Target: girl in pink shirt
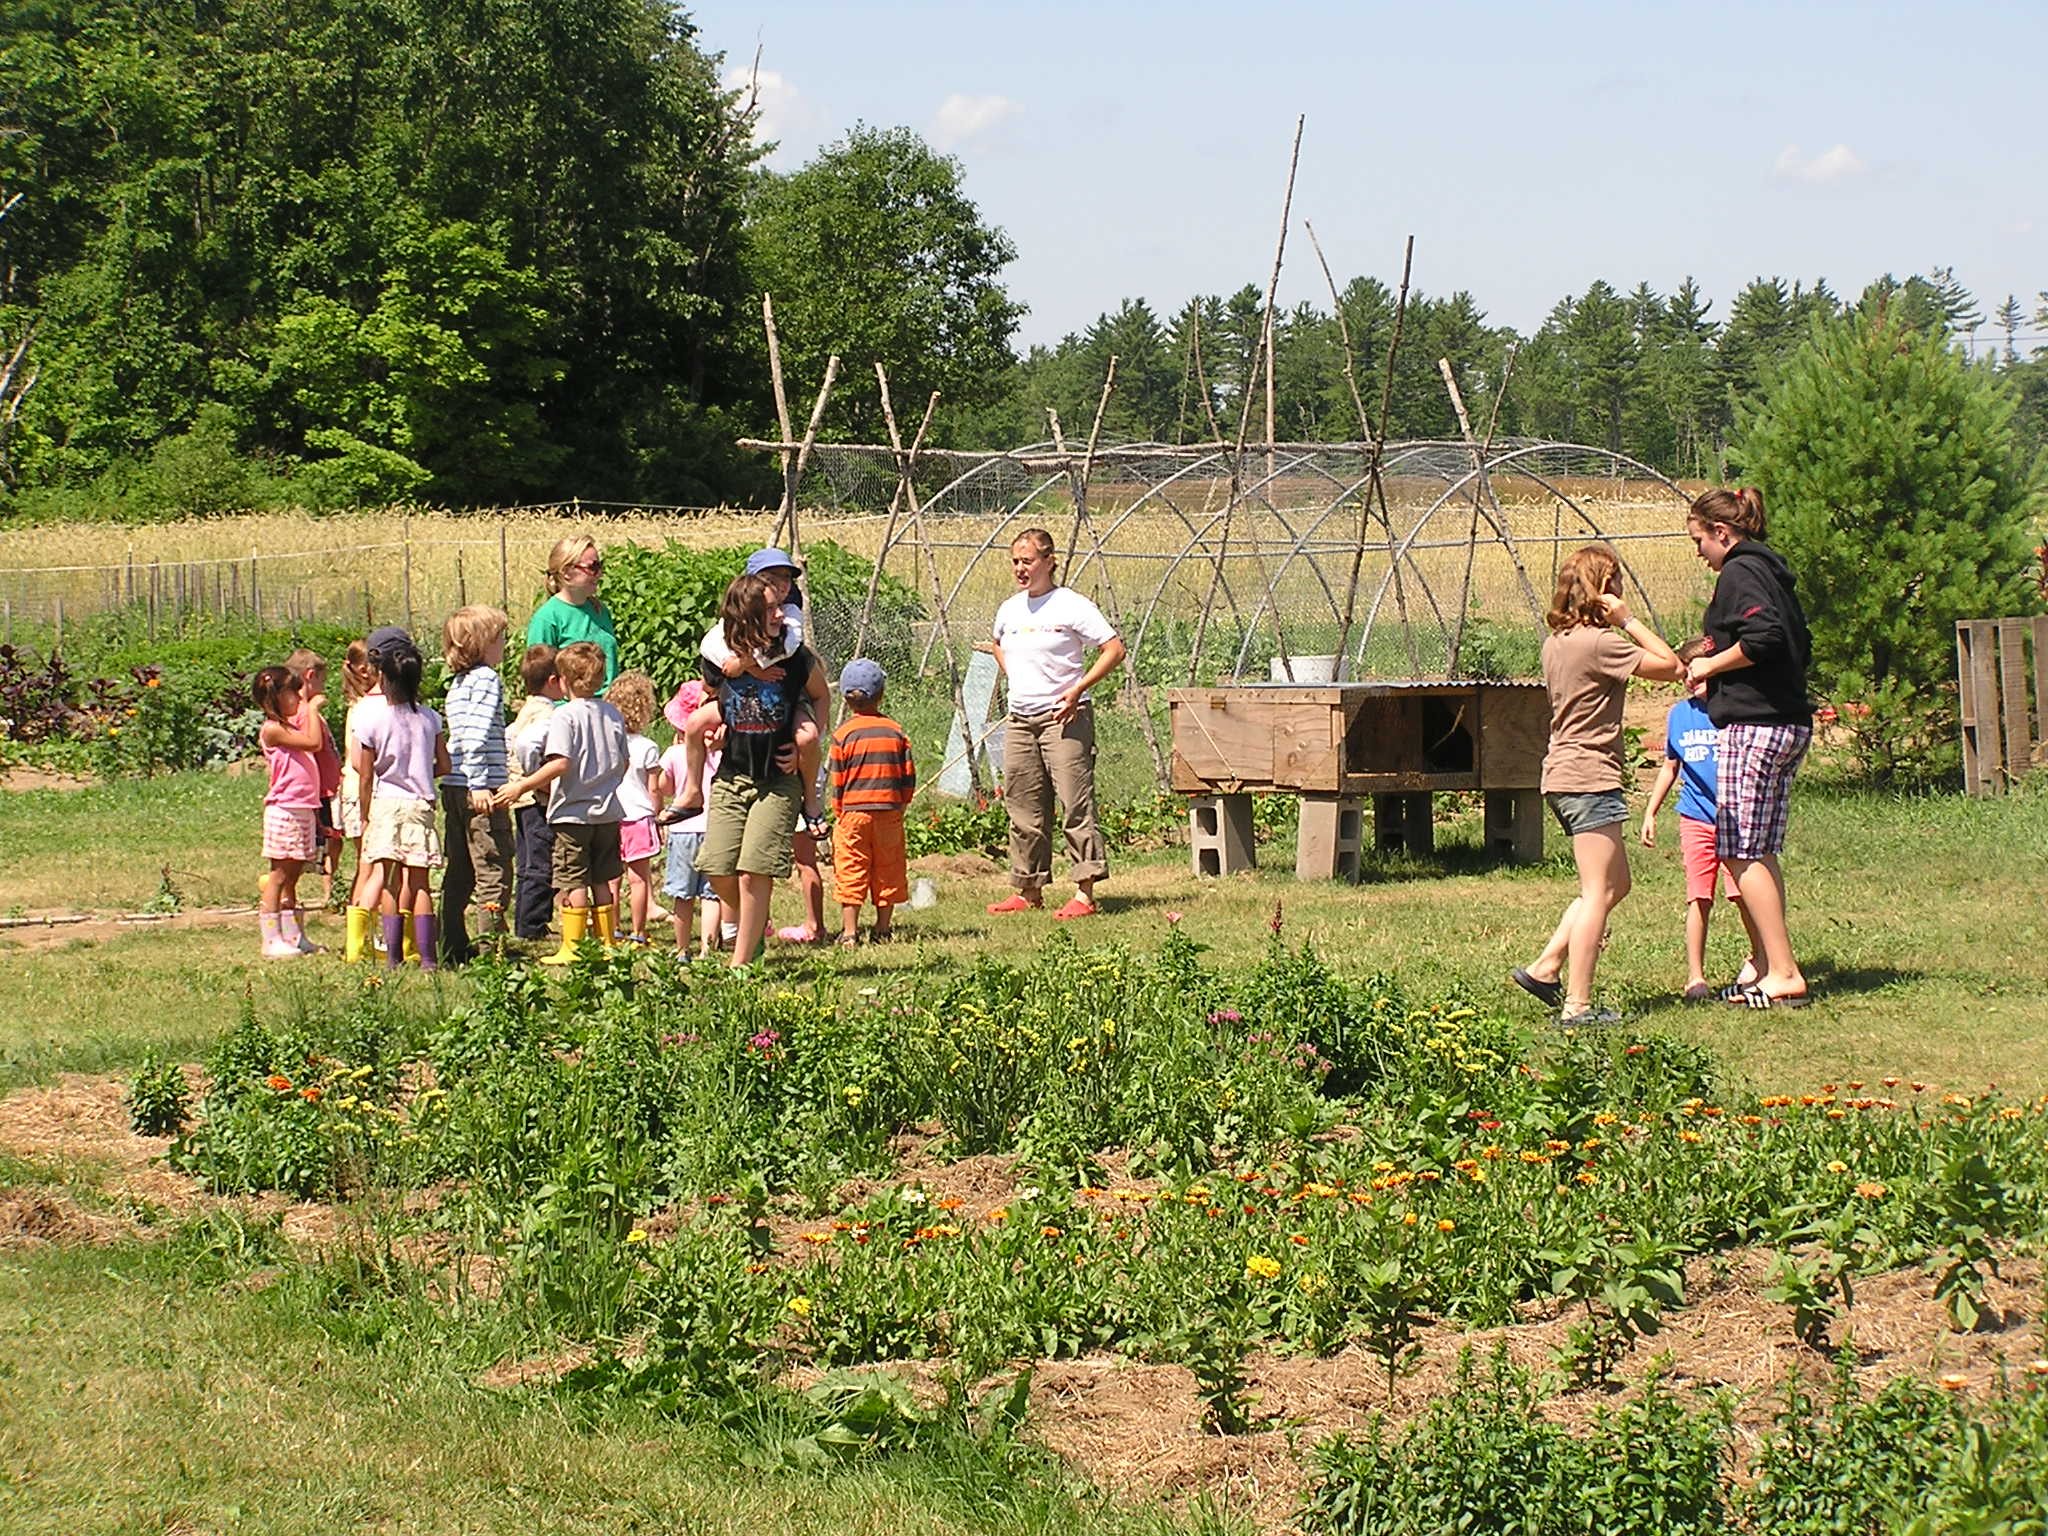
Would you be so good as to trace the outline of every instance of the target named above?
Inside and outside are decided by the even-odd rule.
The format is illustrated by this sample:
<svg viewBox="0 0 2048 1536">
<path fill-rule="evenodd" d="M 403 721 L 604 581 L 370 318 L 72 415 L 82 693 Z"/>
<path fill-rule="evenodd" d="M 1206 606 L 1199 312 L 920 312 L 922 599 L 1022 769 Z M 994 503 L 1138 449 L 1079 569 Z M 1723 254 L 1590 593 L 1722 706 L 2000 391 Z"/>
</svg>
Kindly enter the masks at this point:
<svg viewBox="0 0 2048 1536">
<path fill-rule="evenodd" d="M 317 721 L 306 727 L 295 723 L 302 702 L 303 680 L 287 666 L 273 665 L 259 669 L 252 683 L 252 701 L 266 715 L 258 736 L 269 772 L 269 788 L 264 801 L 263 852 L 270 865 L 260 887 L 259 918 L 264 958 L 291 958 L 317 949 L 306 938 L 296 910 L 297 883 L 303 866 L 319 857 L 320 774 L 315 757 L 324 737 Z"/>
</svg>

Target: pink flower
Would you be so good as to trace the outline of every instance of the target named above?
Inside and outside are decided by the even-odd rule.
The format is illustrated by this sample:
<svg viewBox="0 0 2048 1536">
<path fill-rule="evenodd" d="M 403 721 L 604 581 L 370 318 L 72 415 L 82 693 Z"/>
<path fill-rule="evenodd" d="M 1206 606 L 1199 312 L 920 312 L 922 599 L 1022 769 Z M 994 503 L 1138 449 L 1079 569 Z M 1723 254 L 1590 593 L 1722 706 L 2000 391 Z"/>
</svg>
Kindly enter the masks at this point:
<svg viewBox="0 0 2048 1536">
<path fill-rule="evenodd" d="M 1176 924 L 1182 920 L 1183 914 L 1176 911 L 1170 911 L 1165 914 L 1166 919 L 1169 923 Z"/>
</svg>

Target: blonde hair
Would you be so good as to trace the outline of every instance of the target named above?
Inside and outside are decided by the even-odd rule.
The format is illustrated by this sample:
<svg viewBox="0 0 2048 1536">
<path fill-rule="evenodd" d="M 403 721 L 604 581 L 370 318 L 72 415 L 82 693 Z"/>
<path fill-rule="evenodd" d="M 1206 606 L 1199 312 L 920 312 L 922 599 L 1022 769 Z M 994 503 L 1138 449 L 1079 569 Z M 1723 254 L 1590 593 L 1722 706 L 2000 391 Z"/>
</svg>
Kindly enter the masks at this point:
<svg viewBox="0 0 2048 1536">
<path fill-rule="evenodd" d="M 1020 544 L 1030 543 L 1038 555 L 1054 558 L 1054 574 L 1057 578 L 1056 546 L 1052 535 L 1047 529 L 1032 526 L 1021 531 L 1010 541 L 1009 548 L 1013 550 Z"/>
<path fill-rule="evenodd" d="M 580 641 L 561 648 L 555 655 L 555 671 L 572 697 L 585 698 L 594 696 L 603 682 L 605 667 L 604 653 L 593 641 Z"/>
<path fill-rule="evenodd" d="M 492 644 L 503 640 L 509 632 L 509 617 L 501 611 L 486 605 L 469 605 L 454 611 L 445 622 L 442 633 L 443 653 L 449 669 L 457 673 L 469 671 L 480 664 L 484 654 Z"/>
<path fill-rule="evenodd" d="M 1763 539 L 1767 537 L 1766 513 L 1761 492 L 1754 487 L 1723 488 L 1717 486 L 1701 494 L 1690 506 L 1687 521 L 1708 528 L 1715 524 L 1726 525 L 1745 537 Z"/>
<path fill-rule="evenodd" d="M 656 709 L 656 699 L 652 679 L 645 673 L 638 670 L 618 673 L 607 692 L 607 698 L 620 712 L 630 733 L 637 735 L 643 733 L 653 717 Z"/>
<path fill-rule="evenodd" d="M 563 586 L 563 574 L 587 550 L 597 550 L 596 542 L 586 534 L 573 534 L 563 538 L 554 545 L 548 558 L 545 576 L 548 591 L 551 595 L 560 593 Z"/>
<path fill-rule="evenodd" d="M 359 639 L 350 642 L 345 651 L 343 666 L 344 701 L 351 704 L 370 693 L 380 680 L 378 669 L 370 660 L 366 641 Z"/>
<path fill-rule="evenodd" d="M 1566 558 L 1559 569 L 1546 623 L 1551 631 L 1559 632 L 1583 625 L 1602 625 L 1606 624 L 1605 609 L 1599 600 L 1615 582 L 1620 569 L 1619 560 L 1612 548 L 1602 543 L 1582 547 Z"/>
</svg>

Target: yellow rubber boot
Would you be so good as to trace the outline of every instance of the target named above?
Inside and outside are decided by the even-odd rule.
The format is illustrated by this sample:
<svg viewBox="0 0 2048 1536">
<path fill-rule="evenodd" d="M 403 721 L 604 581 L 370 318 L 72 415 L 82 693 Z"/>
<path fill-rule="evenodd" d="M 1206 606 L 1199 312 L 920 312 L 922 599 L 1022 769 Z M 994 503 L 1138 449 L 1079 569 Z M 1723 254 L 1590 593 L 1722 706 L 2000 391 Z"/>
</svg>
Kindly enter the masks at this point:
<svg viewBox="0 0 2048 1536">
<path fill-rule="evenodd" d="M 613 947 L 615 940 L 617 908 L 611 904 L 595 908 L 597 934 L 602 945 L 608 950 Z"/>
<path fill-rule="evenodd" d="M 562 945 L 556 953 L 543 957 L 539 963 L 546 965 L 566 965 L 575 957 L 576 949 L 588 930 L 589 908 L 563 907 L 559 914 L 562 925 Z"/>
<path fill-rule="evenodd" d="M 351 964 L 363 962 L 369 953 L 373 915 L 366 909 L 350 905 L 346 910 L 346 932 L 344 958 L 346 962 Z"/>
</svg>

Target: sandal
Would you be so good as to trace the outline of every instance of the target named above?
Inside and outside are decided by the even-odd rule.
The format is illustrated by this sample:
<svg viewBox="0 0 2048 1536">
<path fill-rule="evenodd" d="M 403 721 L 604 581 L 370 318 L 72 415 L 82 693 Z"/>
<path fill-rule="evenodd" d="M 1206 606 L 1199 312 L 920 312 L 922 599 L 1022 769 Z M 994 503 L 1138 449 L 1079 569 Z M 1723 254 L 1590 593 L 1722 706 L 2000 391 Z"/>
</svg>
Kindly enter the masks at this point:
<svg viewBox="0 0 2048 1536">
<path fill-rule="evenodd" d="M 1518 967 L 1511 971 L 1511 981 L 1550 1008 L 1558 1008 L 1563 1000 L 1563 986 L 1560 980 L 1545 981 L 1535 977 L 1525 968 Z"/>
<path fill-rule="evenodd" d="M 1681 994 L 1681 1001 L 1688 1005 L 1703 1004 L 1713 1000 L 1716 995 L 1713 989 L 1705 982 L 1688 985 Z"/>
<path fill-rule="evenodd" d="M 1033 901 L 1020 893 L 1011 896 L 999 902 L 988 905 L 986 909 L 990 915 L 1004 915 L 1039 909 L 1043 904 L 1038 901 Z"/>
<path fill-rule="evenodd" d="M 1751 983 L 1737 989 L 1737 996 L 1725 999 L 1734 1004 L 1757 1010 L 1806 1008 L 1811 1001 L 1808 994 L 1790 994 L 1776 995 L 1766 992 L 1760 984 Z"/>
<path fill-rule="evenodd" d="M 1069 920 L 1097 916 L 1097 907 L 1077 896 L 1072 898 L 1052 914 L 1056 920 Z"/>
<path fill-rule="evenodd" d="M 858 943 L 858 936 L 854 934 L 847 934 L 843 933 L 834 940 L 835 947 L 854 948 Z"/>
</svg>

